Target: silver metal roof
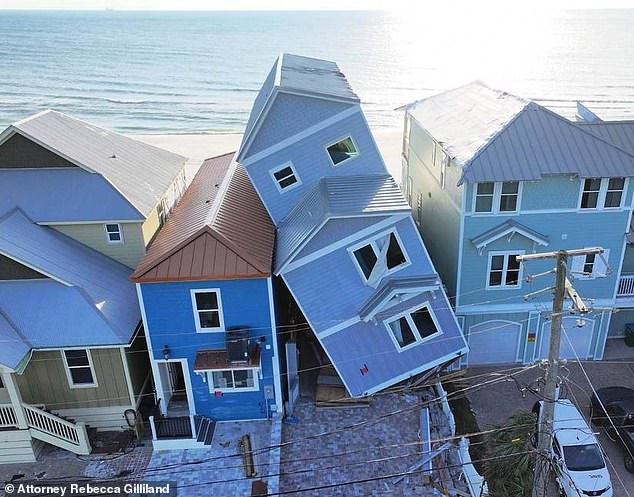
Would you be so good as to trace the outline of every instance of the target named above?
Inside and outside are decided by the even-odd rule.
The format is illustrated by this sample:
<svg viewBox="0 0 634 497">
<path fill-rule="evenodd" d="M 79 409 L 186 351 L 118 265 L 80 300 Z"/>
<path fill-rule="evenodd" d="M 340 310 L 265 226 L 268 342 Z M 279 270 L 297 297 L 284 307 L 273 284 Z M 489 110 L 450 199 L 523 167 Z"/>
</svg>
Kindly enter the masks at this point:
<svg viewBox="0 0 634 497">
<path fill-rule="evenodd" d="M 71 161 L 79 166 L 102 175 L 107 180 L 144 216 L 148 215 L 181 170 L 187 159 L 184 157 L 54 111 L 48 110 L 11 125 L 3 132 L 2 137 L 8 137 L 17 132 Z"/>
<path fill-rule="evenodd" d="M 415 103 L 407 107 L 408 113 L 441 144 L 457 164 L 463 167 L 461 182 L 537 180 L 548 174 L 575 174 L 581 177 L 619 177 L 634 176 L 634 156 L 585 130 L 585 126 L 580 126 L 535 103 L 486 86 L 480 82 L 475 82 Z"/>
<path fill-rule="evenodd" d="M 292 257 L 301 244 L 313 235 L 324 221 L 330 217 L 353 217 L 385 212 L 391 213 L 410 212 L 410 208 L 392 175 L 380 175 L 330 177 L 322 178 L 303 198 L 280 224 L 278 228 L 275 267 L 277 272 Z"/>
<path fill-rule="evenodd" d="M 612 144 L 629 153 L 634 155 L 634 121 L 604 121 L 600 122 L 577 122 L 576 124 L 586 131 Z"/>
</svg>

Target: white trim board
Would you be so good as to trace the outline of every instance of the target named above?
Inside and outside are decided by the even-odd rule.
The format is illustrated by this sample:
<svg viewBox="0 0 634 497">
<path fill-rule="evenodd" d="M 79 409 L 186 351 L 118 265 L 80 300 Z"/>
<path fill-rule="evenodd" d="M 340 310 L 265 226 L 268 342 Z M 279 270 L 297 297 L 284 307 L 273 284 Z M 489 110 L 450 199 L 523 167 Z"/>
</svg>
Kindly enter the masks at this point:
<svg viewBox="0 0 634 497">
<path fill-rule="evenodd" d="M 267 279 L 267 283 L 270 317 L 273 352 L 272 363 L 274 386 L 276 398 L 276 404 L 275 402 L 276 412 L 281 413 L 283 410 L 283 398 L 281 382 L 280 361 L 277 332 L 277 326 L 275 314 L 275 306 L 272 282 L 272 278 L 270 275 Z"/>
</svg>

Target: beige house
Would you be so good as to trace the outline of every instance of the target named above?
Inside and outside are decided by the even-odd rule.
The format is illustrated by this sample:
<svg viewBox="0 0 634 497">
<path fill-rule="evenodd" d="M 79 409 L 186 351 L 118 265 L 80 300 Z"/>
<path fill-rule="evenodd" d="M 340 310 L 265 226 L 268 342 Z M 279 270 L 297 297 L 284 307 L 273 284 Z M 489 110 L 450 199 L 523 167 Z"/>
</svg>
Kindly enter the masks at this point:
<svg viewBox="0 0 634 497">
<path fill-rule="evenodd" d="M 134 285 L 128 277 L 185 188 L 184 158 L 51 110 L 10 125 L 0 136 L 0 356 L 0 464 L 35 460 L 44 442 L 81 454 L 91 453 L 90 435 L 93 430 L 123 430 L 136 412 L 144 394 L 152 395 L 148 354 Z"/>
</svg>

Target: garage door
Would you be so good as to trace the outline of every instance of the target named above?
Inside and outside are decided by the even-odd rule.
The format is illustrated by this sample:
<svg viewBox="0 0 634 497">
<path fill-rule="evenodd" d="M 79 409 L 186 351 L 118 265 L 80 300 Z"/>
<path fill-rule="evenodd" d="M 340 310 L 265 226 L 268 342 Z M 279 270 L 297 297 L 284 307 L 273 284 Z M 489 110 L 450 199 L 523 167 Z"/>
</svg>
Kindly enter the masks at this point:
<svg viewBox="0 0 634 497">
<path fill-rule="evenodd" d="M 583 321 L 584 325 L 579 327 L 579 318 L 567 316 L 562 318 L 562 326 L 564 333 L 562 331 L 560 347 L 560 358 L 575 359 L 575 350 L 580 359 L 587 359 L 590 355 L 590 347 L 592 339 L 595 321 L 584 317 Z M 546 359 L 548 356 L 551 322 L 547 322 L 542 325 L 542 336 L 540 341 L 539 358 Z"/>
<path fill-rule="evenodd" d="M 478 324 L 470 327 L 468 340 L 470 349 L 468 360 L 469 365 L 512 363 L 516 362 L 519 341 L 521 336 L 522 324 L 513 322 L 496 320 Z"/>
</svg>

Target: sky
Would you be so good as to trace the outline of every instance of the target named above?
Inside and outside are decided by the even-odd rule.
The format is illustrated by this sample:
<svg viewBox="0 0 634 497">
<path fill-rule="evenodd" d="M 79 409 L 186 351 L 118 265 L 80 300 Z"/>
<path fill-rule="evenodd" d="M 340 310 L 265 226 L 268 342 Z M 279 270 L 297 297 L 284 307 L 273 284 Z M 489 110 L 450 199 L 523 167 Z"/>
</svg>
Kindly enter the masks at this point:
<svg viewBox="0 0 634 497">
<path fill-rule="evenodd" d="M 0 0 L 0 9 L 35 9 L 100 10 L 108 8 L 118 10 L 389 10 L 406 14 L 414 12 L 421 14 L 441 8 L 423 0 L 254 0 Z M 515 10 L 521 10 L 524 6 L 537 9 L 622 8 L 634 8 L 634 0 L 534 0 L 525 2 L 512 0 L 481 0 L 477 3 L 472 0 L 453 0 L 449 2 L 437 2 L 444 8 L 448 6 L 452 10 L 463 7 L 480 8 L 487 11 L 506 10 L 511 6 Z"/>
</svg>

